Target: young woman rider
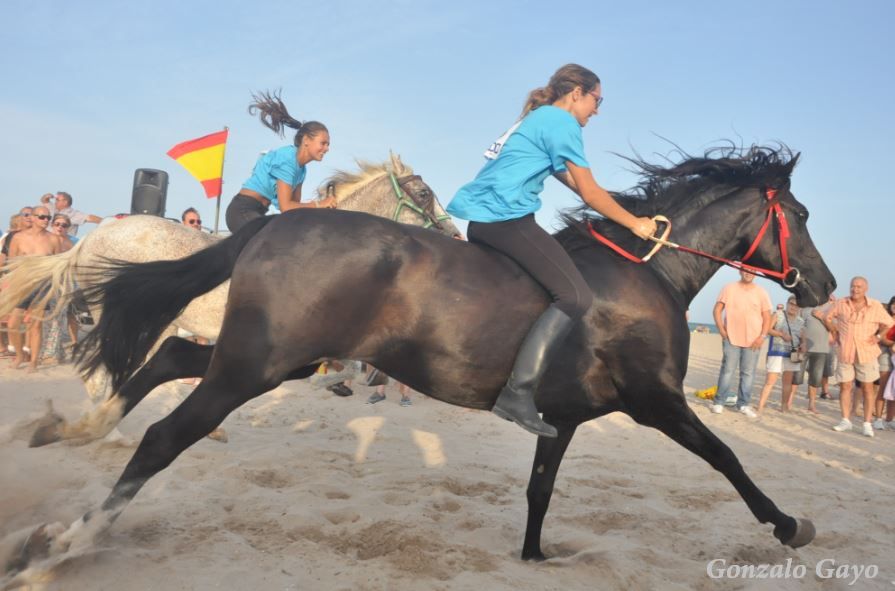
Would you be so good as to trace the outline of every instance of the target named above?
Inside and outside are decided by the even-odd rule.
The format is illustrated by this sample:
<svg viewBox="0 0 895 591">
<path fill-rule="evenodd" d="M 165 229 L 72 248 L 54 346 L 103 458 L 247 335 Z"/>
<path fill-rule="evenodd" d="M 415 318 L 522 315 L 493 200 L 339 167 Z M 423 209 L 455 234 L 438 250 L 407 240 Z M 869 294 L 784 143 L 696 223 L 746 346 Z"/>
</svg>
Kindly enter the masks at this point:
<svg viewBox="0 0 895 591">
<path fill-rule="evenodd" d="M 225 218 L 229 230 L 234 233 L 251 220 L 266 215 L 271 203 L 282 212 L 300 208 L 335 207 L 335 198 L 330 196 L 320 201 L 301 202 L 302 185 L 306 175 L 306 165 L 312 161 L 321 161 L 330 148 L 330 137 L 327 129 L 322 123 L 314 121 L 300 122 L 293 118 L 278 95 L 263 92 L 253 96 L 254 101 L 249 107 L 249 113 L 253 115 L 258 112 L 262 124 L 282 136 L 286 127 L 296 130 L 292 145 L 272 150 L 260 156 L 256 163 L 251 176 L 233 199 L 227 209 Z"/>
<path fill-rule="evenodd" d="M 643 240 L 656 233 L 656 225 L 651 219 L 635 217 L 618 204 L 595 180 L 583 152 L 582 129 L 597 111 L 602 101 L 600 80 L 593 72 L 579 65 L 569 64 L 556 71 L 546 86 L 530 92 L 519 121 L 485 152 L 488 161 L 475 178 L 459 190 L 447 209 L 453 215 L 468 221 L 468 241 L 487 245 L 511 257 L 551 294 L 552 303 L 533 324 L 518 351 L 511 374 L 492 409 L 494 413 L 540 436 L 556 437 L 556 429 L 542 420 L 532 399 L 545 369 L 574 324 L 587 312 L 593 300 L 592 292 L 566 252 L 552 236 L 537 225 L 533 214 L 542 206 L 539 196 L 547 176 L 552 175 L 582 198 L 586 204 L 607 218 L 628 228 Z"/>
</svg>

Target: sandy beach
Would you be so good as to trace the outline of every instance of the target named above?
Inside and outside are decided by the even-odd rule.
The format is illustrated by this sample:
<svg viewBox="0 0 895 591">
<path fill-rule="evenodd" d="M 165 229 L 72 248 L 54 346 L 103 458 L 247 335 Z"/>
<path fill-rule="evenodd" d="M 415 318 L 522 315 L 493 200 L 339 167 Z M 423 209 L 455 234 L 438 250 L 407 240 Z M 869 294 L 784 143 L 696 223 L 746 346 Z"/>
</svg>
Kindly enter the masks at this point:
<svg viewBox="0 0 895 591">
<path fill-rule="evenodd" d="M 388 400 L 373 406 L 364 404 L 372 389 L 359 385 L 353 398 L 340 398 L 302 382 L 289 383 L 240 408 L 225 421 L 229 443 L 202 440 L 150 481 L 91 553 L 65 563 L 31 588 L 57 590 L 252 590 L 681 589 L 891 589 L 895 580 L 895 521 L 890 514 L 895 497 L 895 431 L 877 432 L 875 439 L 830 430 L 838 419 L 838 401 L 819 400 L 820 415 L 808 414 L 802 385 L 793 414 L 779 414 L 779 386 L 761 420 L 754 421 L 731 411 L 716 416 L 692 392 L 715 384 L 721 352 L 719 335 L 693 334 L 686 391 L 693 410 L 735 451 L 750 477 L 785 513 L 814 520 L 818 537 L 798 551 L 778 544 L 769 525 L 758 524 L 731 485 L 704 462 L 664 436 L 617 414 L 581 425 L 562 465 L 544 529 L 543 549 L 550 559 L 540 564 L 519 561 L 526 516 L 525 491 L 536 439 L 488 413 L 455 408 L 413 393 L 411 407 L 401 408 L 395 384 L 389 385 Z M 146 428 L 187 395 L 191 387 L 176 382 L 159 388 L 120 424 L 124 441 L 28 449 L 29 422 L 42 415 L 48 398 L 70 420 L 90 406 L 71 365 L 41 369 L 35 376 L 11 370 L 4 360 L 0 372 L 0 536 L 43 522 L 71 522 L 104 500 Z M 805 565 L 805 576 L 781 580 L 711 579 L 706 565 L 715 558 L 738 564 Z M 876 564 L 876 578 L 822 579 L 816 568 Z M 753 396 L 754 405 L 764 379 L 762 356 Z"/>
</svg>

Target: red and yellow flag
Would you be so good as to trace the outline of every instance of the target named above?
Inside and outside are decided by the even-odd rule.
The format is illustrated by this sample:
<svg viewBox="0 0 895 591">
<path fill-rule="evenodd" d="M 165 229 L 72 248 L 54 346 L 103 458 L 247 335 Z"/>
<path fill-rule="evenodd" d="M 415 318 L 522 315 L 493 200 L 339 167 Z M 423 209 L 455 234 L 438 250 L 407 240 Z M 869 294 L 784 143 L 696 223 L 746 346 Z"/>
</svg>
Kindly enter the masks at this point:
<svg viewBox="0 0 895 591">
<path fill-rule="evenodd" d="M 228 136 L 228 128 L 224 130 L 199 138 L 183 142 L 170 149 L 167 154 L 179 163 L 202 184 L 208 198 L 213 198 L 221 196 L 222 188 L 222 176 L 226 143 Z"/>
</svg>

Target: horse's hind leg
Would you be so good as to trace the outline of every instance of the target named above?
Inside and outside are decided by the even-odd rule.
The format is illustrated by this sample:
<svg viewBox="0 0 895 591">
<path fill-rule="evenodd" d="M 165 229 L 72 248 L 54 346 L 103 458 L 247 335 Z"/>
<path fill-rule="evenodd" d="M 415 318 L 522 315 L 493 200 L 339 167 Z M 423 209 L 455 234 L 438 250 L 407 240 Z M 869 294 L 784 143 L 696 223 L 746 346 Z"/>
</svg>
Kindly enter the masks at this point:
<svg viewBox="0 0 895 591">
<path fill-rule="evenodd" d="M 526 560 L 545 560 L 540 545 L 542 527 L 552 494 L 556 477 L 560 464 L 578 425 L 549 420 L 546 415 L 544 419 L 557 428 L 558 433 L 556 438 L 539 437 L 531 475 L 527 491 L 528 507 L 528 517 L 521 559 Z"/>
<path fill-rule="evenodd" d="M 145 396 L 160 384 L 182 377 L 205 375 L 214 346 L 202 345 L 177 337 L 169 337 L 143 367 L 127 381 L 120 391 L 112 395 L 78 420 L 70 424 L 61 419 L 41 425 L 32 436 L 29 446 L 37 447 L 61 440 L 68 440 L 78 444 L 84 444 L 106 436 Z"/>
<path fill-rule="evenodd" d="M 74 423 L 68 423 L 59 416 L 54 414 L 36 429 L 30 441 L 30 447 L 38 447 L 62 440 L 81 445 L 107 436 L 123 418 L 153 390 L 161 384 L 180 378 L 202 376 L 206 373 L 214 349 L 214 345 L 201 345 L 187 339 L 171 336 L 165 340 L 156 352 L 125 384 L 121 389 Z M 287 380 L 307 378 L 315 372 L 318 366 L 314 364 L 293 371 L 287 376 Z"/>
<path fill-rule="evenodd" d="M 808 519 L 796 519 L 783 513 L 749 478 L 733 451 L 706 427 L 687 405 L 682 393 L 665 393 L 650 398 L 651 408 L 646 416 L 636 416 L 632 412 L 632 417 L 642 424 L 655 427 L 690 451 L 701 457 L 728 479 L 738 492 L 759 522 L 775 525 L 774 536 L 784 544 L 796 548 L 810 543 L 814 537 L 815 531 L 813 524 Z"/>
<path fill-rule="evenodd" d="M 257 359 L 243 362 L 231 359 L 226 362 L 214 363 L 205 378 L 189 396 L 168 416 L 149 427 L 136 451 L 110 494 L 98 510 L 89 512 L 51 542 L 51 554 L 78 550 L 89 547 L 97 535 L 107 529 L 147 481 L 153 476 L 164 469 L 186 449 L 212 431 L 234 410 L 249 400 L 277 386 L 282 380 L 270 373 L 262 376 Z"/>
</svg>

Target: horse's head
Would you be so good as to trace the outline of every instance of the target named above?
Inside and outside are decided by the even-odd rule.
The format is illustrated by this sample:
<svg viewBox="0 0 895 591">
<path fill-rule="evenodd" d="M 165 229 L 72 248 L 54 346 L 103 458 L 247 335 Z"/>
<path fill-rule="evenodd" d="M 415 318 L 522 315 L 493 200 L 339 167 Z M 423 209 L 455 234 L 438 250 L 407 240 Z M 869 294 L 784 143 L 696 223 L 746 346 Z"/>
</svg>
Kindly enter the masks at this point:
<svg viewBox="0 0 895 591">
<path fill-rule="evenodd" d="M 826 302 L 836 285 L 835 280 L 816 248 L 807 229 L 808 209 L 793 196 L 790 187 L 790 177 L 800 155 L 793 156 L 786 147 L 775 149 L 754 147 L 744 153 L 736 153 L 733 158 L 729 151 L 724 158 L 701 160 L 697 162 L 705 191 L 720 194 L 695 216 L 703 222 L 707 234 L 715 233 L 716 245 L 708 248 L 715 254 L 726 251 L 725 256 L 741 263 L 744 268 L 770 279 L 796 295 L 800 306 L 815 306 Z M 712 187 L 711 180 L 724 183 Z"/>
<path fill-rule="evenodd" d="M 460 232 L 444 209 L 431 187 L 396 155 L 390 153 L 390 163 L 379 165 L 359 163 L 362 170 L 361 174 L 338 173 L 326 184 L 327 190 L 334 189 L 338 208 L 365 212 L 392 219 L 397 222 L 431 228 L 452 237 L 461 236 Z"/>
<path fill-rule="evenodd" d="M 790 189 L 789 177 L 775 185 L 758 190 L 744 191 L 743 199 L 754 212 L 743 228 L 740 239 L 744 237 L 749 241 L 742 259 L 743 264 L 764 271 L 764 275 L 796 295 L 799 305 L 804 307 L 824 304 L 837 285 L 835 279 L 816 248 L 807 228 L 809 213 L 806 207 L 795 198 Z M 798 156 L 790 161 L 788 167 L 791 172 Z"/>
<path fill-rule="evenodd" d="M 732 145 L 708 150 L 703 158 L 683 154 L 683 160 L 670 166 L 654 165 L 638 159 L 628 159 L 641 170 L 642 181 L 634 190 L 614 195 L 629 211 L 639 216 L 663 215 L 673 222 L 670 247 L 662 250 L 650 261 L 686 300 L 690 301 L 718 269 L 718 262 L 744 268 L 769 278 L 796 295 L 801 306 L 814 306 L 826 302 L 836 282 L 814 245 L 807 229 L 808 210 L 790 192 L 790 176 L 798 159 L 784 146 L 773 148 L 757 146 L 745 149 Z M 629 258 L 643 257 L 654 245 L 637 240 L 627 229 L 606 220 L 566 215 L 568 226 L 558 236 L 567 249 L 595 248 L 594 236 L 605 244 L 609 242 L 632 254 Z"/>
</svg>

